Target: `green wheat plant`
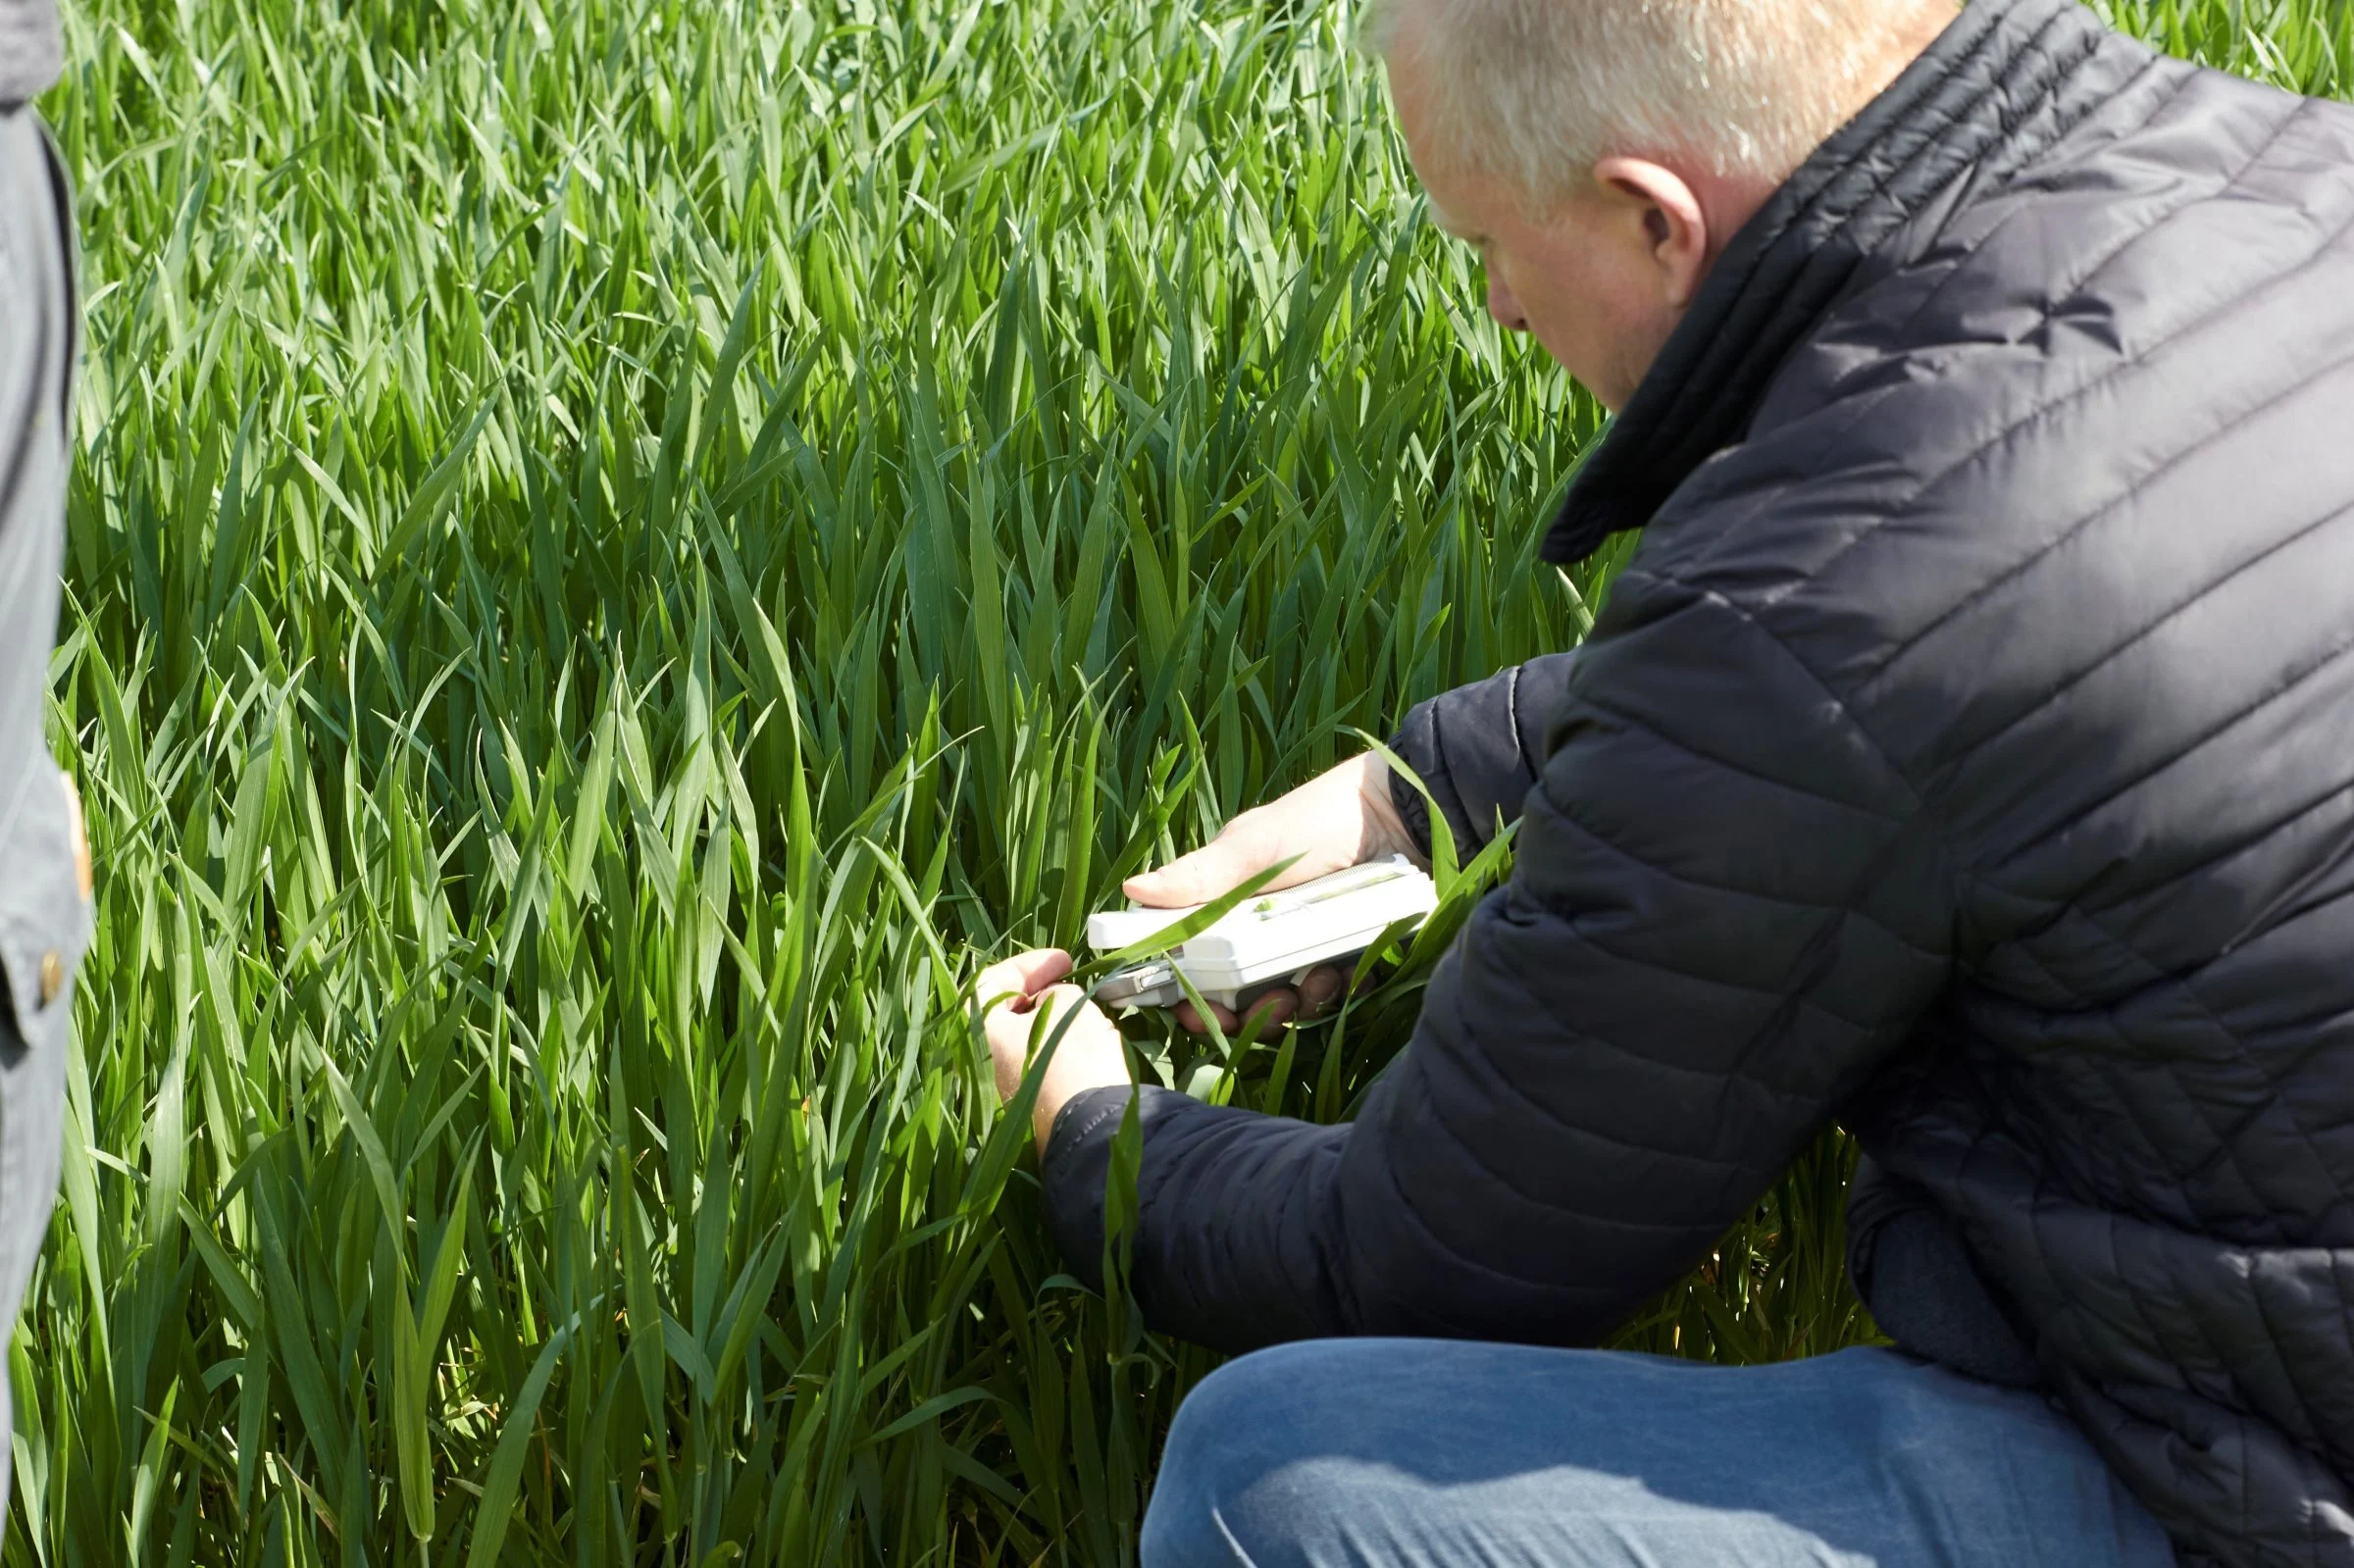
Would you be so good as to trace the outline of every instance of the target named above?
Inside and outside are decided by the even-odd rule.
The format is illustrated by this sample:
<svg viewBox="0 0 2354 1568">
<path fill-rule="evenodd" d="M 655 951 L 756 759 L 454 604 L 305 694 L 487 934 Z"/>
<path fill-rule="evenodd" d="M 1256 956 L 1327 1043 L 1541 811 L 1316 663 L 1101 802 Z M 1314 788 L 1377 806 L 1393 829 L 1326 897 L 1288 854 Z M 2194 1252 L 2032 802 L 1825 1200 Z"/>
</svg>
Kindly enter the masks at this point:
<svg viewBox="0 0 2354 1568">
<path fill-rule="evenodd" d="M 97 939 L 79 983 L 62 1199 L 8 1359 L 17 1419 L 7 1564 L 1115 1564 L 1130 1560 L 1161 1431 L 1210 1355 L 1145 1334 L 1128 1300 L 1080 1290 L 1045 1236 L 1023 1103 L 1000 1109 L 971 1017 L 976 971 L 1016 946 L 1072 942 L 1124 878 L 1384 733 L 1412 701 L 1583 635 L 1618 556 L 1563 577 L 1535 558 L 1544 512 L 1600 426 L 1600 410 L 1484 315 L 1475 261 L 1430 227 L 1345 10 L 1235 0 L 82 0 L 69 8 L 70 76 L 41 101 L 77 181 L 88 319 L 52 732 L 88 803 L 99 875 Z M 1832 1138 L 1627 1335 L 1629 1344 L 1726 1360 L 1801 1354 L 1870 1335 L 1838 1270 L 1844 1148 Z M 1136 1026 L 1139 1074 L 1273 1112 L 1342 1117 L 1405 1038 L 1437 947 L 1509 861 L 1509 842 L 1446 868 L 1440 920 L 1370 963 L 1339 1020 L 1276 1037 L 1200 1042 Z M 2232 67 L 2339 91 L 2354 32 L 2345 0 L 2120 6 L 2121 21 Z"/>
</svg>

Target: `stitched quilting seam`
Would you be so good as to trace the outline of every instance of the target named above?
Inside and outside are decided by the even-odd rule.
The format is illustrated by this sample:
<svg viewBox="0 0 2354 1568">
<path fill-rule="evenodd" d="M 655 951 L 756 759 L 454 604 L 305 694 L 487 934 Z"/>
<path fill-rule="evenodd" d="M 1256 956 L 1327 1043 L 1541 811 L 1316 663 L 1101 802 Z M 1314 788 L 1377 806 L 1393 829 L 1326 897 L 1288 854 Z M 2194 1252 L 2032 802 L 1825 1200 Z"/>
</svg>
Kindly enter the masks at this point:
<svg viewBox="0 0 2354 1568">
<path fill-rule="evenodd" d="M 1779 632 L 1755 614 L 1750 607 L 1713 587 L 1702 586 L 1672 572 L 1646 572 L 1641 577 L 1664 589 L 1671 589 L 1725 610 L 1758 632 L 1763 640 L 1778 653 L 1836 710 L 1839 720 L 1869 747 L 1891 783 L 1900 788 L 1915 811 L 1927 808 L 1928 797 L 1906 769 L 1900 767 L 1843 695 L 1830 686 L 1816 669 L 1796 652 Z M 1634 574 L 1637 569 L 1630 564 L 1625 575 Z"/>
<path fill-rule="evenodd" d="M 1484 1277 L 1519 1288 L 1615 1301 L 1625 1288 L 1613 1282 L 1597 1281 L 1583 1284 L 1530 1281 L 1468 1256 L 1440 1239 L 1439 1235 L 1399 1181 L 1395 1165 L 1385 1165 L 1380 1168 L 1397 1202 L 1389 1211 L 1405 1215 L 1432 1249 L 1449 1257 L 1458 1269 L 1474 1277 Z M 1688 1234 L 1688 1227 L 1660 1227 L 1661 1231 L 1678 1235 Z M 1440 1317 L 1424 1308 L 1425 1316 Z M 1480 1337 L 1475 1333 L 1465 1333 L 1466 1338 Z"/>
<path fill-rule="evenodd" d="M 1810 1100 L 1818 1097 L 1808 1091 L 1776 1085 L 1748 1071 L 1738 1063 L 1698 1068 L 1667 1062 L 1649 1050 L 1624 1044 L 1590 1029 L 1572 1029 L 1568 1034 L 1576 1040 L 1592 1044 L 1608 1054 L 1663 1075 L 1699 1080 L 1704 1087 L 1720 1085 L 1728 1080 L 1743 1083 L 1770 1098 Z M 1607 958 L 1675 978 L 1717 986 L 1735 993 L 1777 1002 L 1790 1000 L 1782 994 L 1739 986 L 1707 977 L 1686 976 L 1661 966 L 1615 954 L 1581 936 L 1580 940 Z M 1523 1003 L 1532 1009 L 1544 1004 L 1528 986 L 1526 977 L 1512 966 L 1481 964 L 1481 981 L 1515 986 Z M 1819 1005 L 1802 999 L 1798 1004 L 1864 1040 L 1875 1037 L 1875 1030 L 1849 1020 Z"/>
<path fill-rule="evenodd" d="M 2140 369 L 2164 352 L 2209 328 L 2243 313 L 2249 301 L 2273 289 L 2301 279 L 2307 272 L 2330 255 L 2334 247 L 2354 227 L 2353 218 L 2329 234 L 2307 260 L 2217 304 L 2214 308 L 2130 355 L 2104 362 L 2106 368 L 2091 380 L 2062 390 L 2037 403 L 1955 462 L 1925 480 L 1904 501 L 1885 508 L 1810 574 L 1808 581 L 1817 581 L 1888 524 L 1916 515 L 1930 495 L 2031 426 L 2104 388 L 2120 378 Z M 1782 590 L 1775 598 L 1796 591 L 1803 582 Z M 1902 655 L 1904 644 L 1881 663 Z M 2321 375 L 2338 367 L 2334 364 L 2322 368 Z"/>
<path fill-rule="evenodd" d="M 1991 868 L 1998 872 L 2014 865 L 2021 857 L 2074 830 L 2087 819 L 2139 788 L 2218 739 L 2298 686 L 2323 674 L 2354 648 L 2354 631 L 2347 632 L 2317 658 L 2292 671 L 2253 700 L 2221 719 L 2173 753 L 2119 784 L 2110 792 L 2089 803 Z M 2132 643 L 2109 653 L 2095 669 L 2056 689 L 2051 698 L 1981 744 L 1991 744 L 2008 734 L 2014 727 L 2049 707 L 2057 698 L 2205 599 L 2205 592 L 2172 611 L 2137 636 Z M 2299 532 L 2300 539 L 2354 513 L 2346 510 Z M 2235 578 L 2297 540 L 2291 539 L 2230 575 Z"/>
<path fill-rule="evenodd" d="M 2220 588 L 2347 517 L 2349 509 L 2341 508 L 2318 518 L 2214 577 L 2104 653 L 2094 663 L 2052 687 L 2036 705 L 2005 722 L 1996 730 L 1955 748 L 1956 755 L 1996 743 L 2071 690 L 2099 674 L 2109 664 Z M 2317 393 L 2341 373 L 2354 368 L 2353 355 L 2245 412 L 2173 457 L 2148 477 L 2152 481 L 2194 459 L 2222 441 L 2309 393 Z M 2048 556 L 2140 498 L 2138 487 L 2081 518 L 2025 561 L 1975 591 L 1971 599 L 1940 619 L 1944 625 L 2010 582 L 2018 580 Z M 1895 661 L 1892 657 L 1870 676 L 1858 693 L 1868 698 L 1868 689 Z M 1907 639 L 1897 656 L 1930 634 L 1934 627 Z"/>
<path fill-rule="evenodd" d="M 2146 226 L 2128 228 L 2110 248 L 2085 258 L 2082 271 L 2049 291 L 2048 298 L 2068 297 L 2091 287 L 2108 268 L 2169 222 L 2231 189 L 2269 149 L 2289 122 L 2284 121 L 2241 168 L 2221 178 L 2214 188 L 2192 191 L 2172 207 L 2165 207 Z M 1999 222 L 1953 258 L 1946 275 L 1903 322 L 1886 335 L 1890 341 L 1907 341 L 1923 316 L 1940 301 L 1972 261 L 2014 225 L 2033 215 L 2037 210 L 2031 203 L 2020 202 L 2007 211 Z M 2195 72 L 2184 71 L 2165 99 L 2153 109 L 2152 119 L 2175 101 L 2197 76 Z M 2047 324 L 2052 318 L 2047 310 L 2040 319 Z"/>
<path fill-rule="evenodd" d="M 1899 338 L 1908 333 L 1951 282 L 2008 226 L 2009 218 L 1951 257 L 1938 257 L 1934 264 L 1948 274 L 1890 335 Z M 1717 531 L 1716 540 L 1698 558 L 1704 564 L 1744 526 L 1780 499 L 1778 487 L 1765 492 L 1749 510 L 1728 520 Z M 1880 388 L 1868 396 L 1847 423 L 1826 433 L 1822 444 L 1825 451 L 1835 450 L 1847 433 L 1877 408 L 1880 399 L 1904 388 L 1899 384 Z M 2199 76 L 2195 71 L 2184 69 L 2162 99 L 2153 105 L 2141 124 L 2154 123 Z M 2168 57 L 2158 56 L 2149 61 L 2121 93 L 2133 87 L 2156 71 L 2181 65 Z M 1669 508 L 1687 512 L 1700 497 L 1676 494 L 1663 504 L 1660 521 L 1669 521 Z M 2064 138 L 2084 117 L 2080 115 L 2062 128 L 2052 143 Z M 1771 400 L 1774 385 L 1770 382 L 1760 400 L 1761 407 Z M 1825 320 L 1840 307 L 1836 300 L 1824 313 Z M 1773 380 L 1777 382 L 1789 370 L 1788 363 Z"/>
<path fill-rule="evenodd" d="M 1547 791 L 1546 803 L 1565 826 L 1615 859 L 1663 883 L 1706 895 L 1713 900 L 1736 900 L 1772 909 L 1821 915 L 1850 915 L 1885 934 L 1889 940 L 1910 953 L 1942 967 L 1949 961 L 1949 953 L 1911 938 L 1874 914 L 1841 901 L 1816 901 L 1706 881 L 1662 867 L 1620 844 L 1579 817 Z M 1536 910 L 1575 926 L 1590 912 L 1560 905 L 1523 882 L 1518 888 Z M 1737 989 L 1752 989 L 1717 977 L 1717 982 Z M 1899 835 L 1891 832 L 1882 842 L 1883 849 Z M 1782 995 L 1780 988 L 1766 987 L 1764 994 Z M 1611 951 L 1598 941 L 1594 944 L 1603 951 Z"/>
<path fill-rule="evenodd" d="M 2134 908 L 2167 898 L 2183 884 L 2204 877 L 2231 861 L 2264 847 L 2279 835 L 2292 830 L 2354 795 L 2354 782 L 2336 785 L 2319 797 L 2253 830 L 2199 861 L 2169 870 L 2161 883 L 2128 891 L 2099 906 L 2100 913 L 2131 914 Z M 2262 936 L 2263 933 L 2250 933 L 2224 943 L 2212 957 L 2220 961 L 2237 951 L 2244 940 Z M 2297 886 L 2301 888 L 2339 868 L 2335 864 L 2316 866 Z M 2294 906 L 2281 923 L 2296 916 Z"/>
<path fill-rule="evenodd" d="M 2276 1085 L 2243 1052 L 2230 1063 L 2244 1072 L 2240 1086 L 2276 1102 L 2290 1131 L 2296 1134 L 2315 1169 L 2327 1174 L 2332 1166 L 2319 1145 L 2313 1131 L 2304 1123 L 2291 1097 L 2275 1093 Z M 2196 1008 L 2223 1038 L 2237 1041 L 2241 1037 L 2225 1022 L 2198 987 L 2196 975 L 2178 977 L 2178 994 Z M 2202 1099 L 2196 1102 L 2201 1117 L 2209 1122 L 2211 1132 L 2224 1144 L 2226 1156 L 2249 1191 L 2260 1193 L 2266 1189 L 2255 1182 L 2243 1161 L 2236 1140 L 2224 1139 L 2222 1130 L 2214 1126 L 2207 1104 Z M 2158 966 L 2087 911 L 2083 918 L 2093 928 L 2155 972 Z M 2177 1076 L 2174 1079 L 2177 1094 L 2188 1094 Z"/>
<path fill-rule="evenodd" d="M 1639 1234 L 1655 1233 L 1687 1234 L 1696 1228 L 1692 1224 L 1640 1218 L 1623 1212 L 1585 1211 L 1560 1197 L 1536 1195 L 1516 1186 L 1483 1158 L 1480 1143 L 1495 1141 L 1467 1136 L 1446 1119 L 1441 1098 L 1432 1093 L 1424 1098 L 1424 1110 L 1463 1151 L 1464 1156 L 1500 1189 L 1533 1208 L 1552 1211 L 1603 1229 Z M 1560 1134 L 1665 1163 L 1690 1166 L 1709 1172 L 1748 1173 L 1756 1169 L 1754 1162 L 1664 1149 L 1616 1138 L 1594 1127 L 1564 1120 L 1551 1107 L 1528 1096 L 1502 1072 L 1491 1070 L 1488 1078 Z"/>
<path fill-rule="evenodd" d="M 1692 760 L 1764 788 L 1797 796 L 1885 826 L 1898 826 L 1905 820 L 1902 816 L 1843 797 L 1824 793 L 1789 780 L 1772 777 L 1703 749 L 1683 737 L 1668 734 L 1646 718 L 1610 704 L 1599 692 L 1571 692 L 1570 702 L 1607 720 L 1620 733 L 1645 736 Z M 1547 799 L 1559 809 L 1566 809 L 1547 788 Z M 1544 777 L 1541 773 L 1534 786 L 1544 788 Z"/>
</svg>

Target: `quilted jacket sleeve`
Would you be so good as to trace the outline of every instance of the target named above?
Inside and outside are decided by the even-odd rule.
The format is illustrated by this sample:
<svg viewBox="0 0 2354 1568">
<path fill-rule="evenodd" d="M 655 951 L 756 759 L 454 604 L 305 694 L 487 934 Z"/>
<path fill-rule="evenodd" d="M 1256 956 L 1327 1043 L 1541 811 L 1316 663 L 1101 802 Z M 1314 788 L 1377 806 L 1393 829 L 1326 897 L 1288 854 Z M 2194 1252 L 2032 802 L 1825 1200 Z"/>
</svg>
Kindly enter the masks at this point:
<svg viewBox="0 0 2354 1568">
<path fill-rule="evenodd" d="M 1415 706 L 1392 741 L 1392 749 L 1419 776 L 1448 822 L 1459 853 L 1467 856 L 1487 844 L 1500 822 L 1516 821 L 1542 761 L 1545 727 L 1563 694 L 1576 653 L 1546 655 Z M 1428 802 L 1404 780 L 1392 778 L 1393 797 L 1418 847 L 1427 855 L 1431 840 Z"/>
<path fill-rule="evenodd" d="M 1701 1257 L 1907 1034 L 1948 978 L 1952 905 L 1940 837 L 1904 780 L 1774 633 L 1719 594 L 1629 569 L 1601 627 L 1568 670 L 1537 786 L 1528 793 L 1512 882 L 1485 900 L 1433 979 L 1414 1037 L 1349 1127 L 1315 1128 L 1148 1090 L 1133 1282 L 1151 1323 L 1227 1350 L 1335 1334 L 1403 1334 L 1591 1342 Z M 1082 1095 L 1056 1124 L 1045 1170 L 1050 1215 L 1073 1268 L 1096 1275 L 1108 1142 L 1129 1090 Z"/>
</svg>

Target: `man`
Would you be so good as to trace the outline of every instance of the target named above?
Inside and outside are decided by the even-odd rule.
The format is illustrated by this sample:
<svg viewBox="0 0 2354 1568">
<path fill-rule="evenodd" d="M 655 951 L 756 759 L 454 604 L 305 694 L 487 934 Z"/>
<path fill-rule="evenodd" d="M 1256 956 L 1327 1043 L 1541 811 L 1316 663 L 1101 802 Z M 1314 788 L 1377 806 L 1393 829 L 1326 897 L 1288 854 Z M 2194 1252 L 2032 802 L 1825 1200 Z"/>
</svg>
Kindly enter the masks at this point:
<svg viewBox="0 0 2354 1568">
<path fill-rule="evenodd" d="M 77 798 L 52 762 L 44 731 L 49 659 L 60 605 L 70 381 L 77 350 L 70 208 L 64 173 L 27 100 L 55 79 L 61 66 L 57 20 L 48 0 L 0 0 L 0 1340 L 11 1333 L 46 1228 L 58 1185 L 65 1067 L 74 973 L 90 936 L 89 872 Z M 9 1417 L 4 1366 L 0 1366 L 0 1440 Z M 9 1471 L 0 1466 L 0 1505 L 6 1502 Z"/>
<path fill-rule="evenodd" d="M 1437 972 L 1415 1037 L 1349 1127 L 1314 1128 L 1130 1087 L 1108 1022 L 1080 1012 L 1045 1077 L 1038 1122 L 1049 1203 L 1073 1268 L 1095 1272 L 1109 1138 L 1134 1094 L 1144 1130 L 1133 1286 L 1154 1325 L 1222 1348 L 1381 1334 L 1251 1355 L 1206 1381 L 1178 1418 L 1145 1537 L 1147 1563 L 2354 1563 L 2354 115 L 2159 57 L 2061 0 L 1400 0 L 1379 27 L 1404 132 L 1436 210 L 1485 250 L 1493 309 L 1621 410 L 1552 527 L 1553 560 L 1649 525 L 1588 643 L 1417 709 L 1399 742 L 1461 842 L 1518 814 L 1517 865 Z M 1739 1370 L 1533 1346 L 1589 1344 L 1691 1264 L 1830 1120 L 1863 1140 L 1850 1267 L 1899 1347 Z M 1359 762 L 1262 811 L 1133 891 L 1174 903 L 1298 849 L 1304 875 L 1427 826 L 1418 799 Z M 984 981 L 1000 1076 L 1020 1066 L 1038 1005 L 1072 1016 L 1061 954 L 1026 954 Z"/>
</svg>

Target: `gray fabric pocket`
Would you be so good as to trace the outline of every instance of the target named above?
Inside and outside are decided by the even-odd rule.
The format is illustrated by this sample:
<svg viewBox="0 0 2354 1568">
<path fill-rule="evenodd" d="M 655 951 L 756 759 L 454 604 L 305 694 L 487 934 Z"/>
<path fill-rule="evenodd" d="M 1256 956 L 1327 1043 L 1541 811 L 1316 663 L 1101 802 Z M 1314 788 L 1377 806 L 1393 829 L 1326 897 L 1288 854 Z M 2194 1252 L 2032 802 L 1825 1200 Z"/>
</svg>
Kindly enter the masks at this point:
<svg viewBox="0 0 2354 1568">
<path fill-rule="evenodd" d="M 60 1041 L 71 1005 L 71 980 L 91 938 L 91 912 L 81 892 L 70 798 L 44 739 L 49 665 L 59 610 L 68 446 L 66 389 L 70 382 L 75 338 L 69 201 L 61 168 L 40 124 L 28 112 L 0 117 L 0 969 L 17 1034 L 33 1050 Z"/>
<path fill-rule="evenodd" d="M 0 835 L 0 973 L 5 975 L 14 1024 L 26 1044 L 36 1049 L 62 1042 L 66 1019 L 71 1012 L 72 982 L 92 936 L 92 911 L 80 888 L 72 813 L 64 778 L 52 767 L 36 759 L 16 809 Z"/>
</svg>

